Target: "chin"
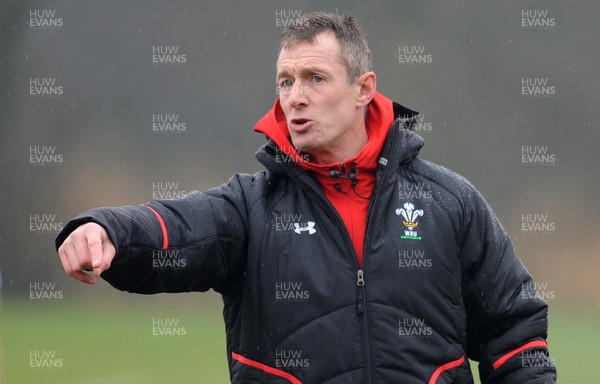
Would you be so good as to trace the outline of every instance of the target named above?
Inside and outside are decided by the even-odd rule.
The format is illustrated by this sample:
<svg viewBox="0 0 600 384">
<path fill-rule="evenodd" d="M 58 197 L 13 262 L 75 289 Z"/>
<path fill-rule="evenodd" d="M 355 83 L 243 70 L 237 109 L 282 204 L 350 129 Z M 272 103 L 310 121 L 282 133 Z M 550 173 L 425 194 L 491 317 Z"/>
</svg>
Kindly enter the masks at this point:
<svg viewBox="0 0 600 384">
<path fill-rule="evenodd" d="M 291 136 L 291 141 L 293 146 L 297 149 L 305 150 L 310 147 L 309 142 L 306 140 L 302 138 Z"/>
<path fill-rule="evenodd" d="M 316 147 L 310 143 L 301 141 L 294 141 L 293 144 L 296 149 L 300 152 L 310 154 L 316 149 Z"/>
</svg>

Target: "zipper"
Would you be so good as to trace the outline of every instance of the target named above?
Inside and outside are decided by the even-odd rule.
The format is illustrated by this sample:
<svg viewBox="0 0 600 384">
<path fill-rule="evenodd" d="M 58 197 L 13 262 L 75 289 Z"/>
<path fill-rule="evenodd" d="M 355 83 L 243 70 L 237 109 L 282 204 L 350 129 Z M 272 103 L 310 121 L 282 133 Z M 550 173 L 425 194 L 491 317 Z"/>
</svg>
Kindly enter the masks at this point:
<svg viewBox="0 0 600 384">
<path fill-rule="evenodd" d="M 350 262 L 357 272 L 356 278 L 357 290 L 357 318 L 359 322 L 361 342 L 365 367 L 366 384 L 370 384 L 373 382 L 371 369 L 372 370 L 370 343 L 370 334 L 368 327 L 365 293 L 365 275 L 364 271 L 365 267 L 365 257 L 363 257 L 363 269 L 358 263 L 358 258 L 353 246 L 352 241 L 343 221 L 330 201 L 322 194 L 316 193 L 317 189 L 313 191 L 318 197 L 317 201 L 321 203 L 330 213 L 336 220 L 338 226 L 345 239 L 346 246 L 349 253 Z M 369 218 L 372 208 L 370 207 L 367 216 Z M 369 219 L 367 219 L 367 232 L 368 226 Z"/>
<path fill-rule="evenodd" d="M 366 369 L 366 380 L 367 384 L 373 383 L 372 370 L 372 365 L 371 340 L 368 317 L 368 312 L 366 306 L 367 299 L 365 286 L 366 282 L 366 277 L 365 272 L 367 269 L 368 256 L 366 251 L 368 247 L 370 236 L 372 216 L 381 190 L 380 186 L 383 184 L 387 176 L 389 167 L 385 166 L 382 174 L 380 180 L 376 178 L 371 195 L 367 216 L 367 220 L 365 232 L 365 239 L 363 247 L 363 258 L 362 269 L 359 268 L 357 275 L 357 285 L 359 286 L 358 293 L 359 299 L 362 304 L 360 314 L 363 319 L 364 334 L 363 347 L 365 351 Z M 389 129 L 392 129 L 391 141 L 395 143 L 396 128 L 395 124 Z"/>
<path fill-rule="evenodd" d="M 372 371 L 372 361 L 370 339 L 370 332 L 368 324 L 368 313 L 366 306 L 366 288 L 365 290 L 366 278 L 365 274 L 367 259 L 366 252 L 369 236 L 371 219 L 373 215 L 374 207 L 380 192 L 380 186 L 384 181 L 388 172 L 388 168 L 386 165 L 379 183 L 375 182 L 367 214 L 367 223 L 365 233 L 365 240 L 363 248 L 363 264 L 361 269 L 352 241 L 343 221 L 332 204 L 323 193 L 316 193 L 321 190 L 316 186 L 311 186 L 306 180 L 300 180 L 299 174 L 300 168 L 292 172 L 301 183 L 310 186 L 310 190 L 319 198 L 316 200 L 321 202 L 337 220 L 337 223 L 345 237 L 347 247 L 350 251 L 351 262 L 357 271 L 357 315 L 363 327 L 361 334 L 362 344 L 365 362 L 366 380 L 367 384 L 373 384 Z M 395 140 L 395 133 L 396 129 L 395 124 L 390 128 L 394 131 L 392 134 L 392 141 Z M 344 162 L 340 162 L 341 171 L 345 171 Z"/>
<path fill-rule="evenodd" d="M 357 284 L 358 288 L 357 303 L 357 315 L 361 316 L 364 312 L 364 288 L 363 288 L 365 284 L 364 276 L 364 272 L 361 268 L 357 272 Z"/>
</svg>

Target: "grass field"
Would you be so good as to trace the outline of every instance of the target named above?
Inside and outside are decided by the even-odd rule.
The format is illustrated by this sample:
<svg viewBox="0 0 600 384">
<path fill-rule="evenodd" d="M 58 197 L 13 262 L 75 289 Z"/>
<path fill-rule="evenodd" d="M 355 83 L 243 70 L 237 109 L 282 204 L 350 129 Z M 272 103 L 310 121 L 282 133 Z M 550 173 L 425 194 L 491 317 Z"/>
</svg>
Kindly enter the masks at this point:
<svg viewBox="0 0 600 384">
<path fill-rule="evenodd" d="M 87 299 L 76 302 L 65 300 L 51 302 L 6 300 L 2 303 L 1 342 L 3 359 L 1 376 L 4 384 L 40 383 L 83 384 L 106 383 L 143 384 L 160 383 L 229 383 L 226 364 L 224 327 L 222 321 L 220 299 L 215 295 L 161 295 L 152 297 L 125 295 L 116 300 Z M 600 344 L 599 313 L 563 309 L 552 311 L 550 346 L 562 383 L 597 383 L 595 371 L 595 347 Z M 161 335 L 166 329 L 171 335 Z"/>
</svg>

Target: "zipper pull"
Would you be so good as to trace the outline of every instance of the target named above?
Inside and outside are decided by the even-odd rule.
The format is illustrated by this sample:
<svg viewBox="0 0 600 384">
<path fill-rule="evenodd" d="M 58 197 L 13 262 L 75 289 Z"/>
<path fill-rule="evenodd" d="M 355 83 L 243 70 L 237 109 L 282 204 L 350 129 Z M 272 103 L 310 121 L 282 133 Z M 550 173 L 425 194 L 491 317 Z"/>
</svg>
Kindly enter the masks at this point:
<svg viewBox="0 0 600 384">
<path fill-rule="evenodd" d="M 365 284 L 364 275 L 364 271 L 360 268 L 357 273 L 357 284 L 358 288 L 357 303 L 357 315 L 362 315 L 364 311 L 364 307 L 363 302 L 364 298 L 363 293 L 364 288 L 363 287 Z"/>
<path fill-rule="evenodd" d="M 361 287 L 365 285 L 364 275 L 364 271 L 361 269 L 360 268 L 357 272 L 357 284 L 360 288 Z"/>
</svg>

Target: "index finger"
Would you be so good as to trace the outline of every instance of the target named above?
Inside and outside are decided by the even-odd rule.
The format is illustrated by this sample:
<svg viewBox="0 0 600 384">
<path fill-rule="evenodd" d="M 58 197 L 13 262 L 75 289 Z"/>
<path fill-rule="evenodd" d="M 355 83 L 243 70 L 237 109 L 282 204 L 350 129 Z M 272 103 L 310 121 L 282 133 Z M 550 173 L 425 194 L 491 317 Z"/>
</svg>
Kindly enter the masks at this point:
<svg viewBox="0 0 600 384">
<path fill-rule="evenodd" d="M 102 247 L 102 241 L 101 234 L 97 232 L 93 232 L 88 234 L 86 238 L 87 244 L 88 249 L 90 253 L 92 268 L 98 268 L 102 263 L 103 256 Z"/>
</svg>

